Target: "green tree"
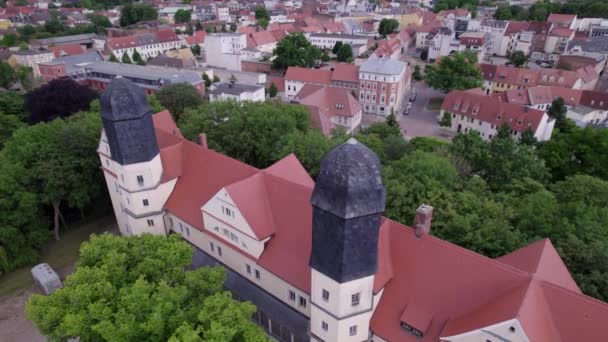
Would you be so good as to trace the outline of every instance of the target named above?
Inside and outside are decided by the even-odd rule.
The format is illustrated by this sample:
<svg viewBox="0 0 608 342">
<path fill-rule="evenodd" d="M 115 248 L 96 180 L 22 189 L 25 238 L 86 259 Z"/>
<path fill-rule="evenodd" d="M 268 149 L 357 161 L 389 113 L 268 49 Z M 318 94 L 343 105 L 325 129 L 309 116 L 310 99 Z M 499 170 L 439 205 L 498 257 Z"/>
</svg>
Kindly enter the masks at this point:
<svg viewBox="0 0 608 342">
<path fill-rule="evenodd" d="M 275 58 L 273 61 L 273 68 L 280 69 L 285 69 L 290 66 L 311 67 L 314 65 L 315 61 L 321 57 L 322 53 L 320 49 L 314 46 L 300 33 L 295 33 L 287 36 L 280 41 L 274 51 Z"/>
<path fill-rule="evenodd" d="M 8 46 L 11 47 L 16 46 L 20 44 L 20 40 L 18 36 L 16 34 L 10 33 L 8 33 L 3 36 L 2 40 L 0 40 L 0 45 Z"/>
<path fill-rule="evenodd" d="M 266 8 L 265 7 L 260 5 L 255 8 L 255 18 L 256 20 L 265 19 L 269 21 L 270 21 L 270 15 Z"/>
<path fill-rule="evenodd" d="M 153 113 L 158 113 L 164 110 L 166 110 L 165 109 L 161 103 L 159 101 L 156 95 L 152 94 L 147 96 L 147 101 L 151 108 Z"/>
<path fill-rule="evenodd" d="M 555 127 L 561 129 L 565 127 L 565 123 L 567 119 L 566 115 L 568 110 L 562 97 L 558 97 L 557 99 L 553 100 L 551 104 L 547 110 L 547 114 L 552 118 L 556 120 Z"/>
<path fill-rule="evenodd" d="M 395 110 L 391 108 L 390 114 L 388 115 L 386 120 L 386 124 L 391 127 L 395 127 L 399 129 L 399 127 L 400 127 L 395 115 L 394 111 Z"/>
<path fill-rule="evenodd" d="M 350 44 L 342 44 L 339 48 L 337 54 L 337 60 L 341 62 L 347 62 L 351 61 L 353 56 L 352 51 Z"/>
<path fill-rule="evenodd" d="M 456 53 L 450 56 L 442 58 L 438 65 L 427 65 L 425 72 L 426 81 L 432 88 L 447 92 L 454 90 L 462 90 L 481 87 L 483 80 L 480 70 L 476 67 L 477 59 L 476 53 L 466 51 L 464 52 Z"/>
<path fill-rule="evenodd" d="M 129 237 L 121 237 L 105 234 L 100 236 L 94 236 L 82 245 L 80 251 L 80 260 L 75 272 L 66 279 L 64 288 L 58 290 L 50 296 L 32 295 L 26 306 L 26 316 L 49 338 L 59 340 L 78 337 L 83 340 L 110 341 L 180 341 L 184 339 L 191 341 L 266 341 L 265 333 L 250 320 L 255 308 L 252 304 L 235 302 L 229 293 L 222 290 L 225 275 L 223 268 L 202 268 L 192 271 L 184 271 L 192 259 L 192 248 L 176 235 L 165 237 L 149 235 Z"/>
<path fill-rule="evenodd" d="M 549 169 L 554 180 L 563 180 L 564 178 L 578 174 L 585 174 L 608 180 L 608 130 L 598 130 L 590 127 L 582 128 L 574 126 L 568 131 L 554 133 L 551 140 L 541 143 L 538 149 L 538 155 L 542 158 Z"/>
<path fill-rule="evenodd" d="M 133 62 L 134 62 L 138 65 L 145 65 L 145 62 L 139 52 L 135 49 L 132 56 Z M 126 56 L 126 53 L 125 54 Z"/>
<path fill-rule="evenodd" d="M 379 26 L 378 33 L 383 37 L 385 37 L 398 29 L 399 25 L 399 22 L 395 19 L 391 19 L 383 18 L 380 23 Z"/>
<path fill-rule="evenodd" d="M 178 9 L 175 14 L 174 17 L 175 24 L 176 23 L 189 23 L 191 20 L 191 12 L 190 10 Z"/>
<path fill-rule="evenodd" d="M 112 24 L 108 18 L 108 17 L 98 14 L 91 14 L 87 16 L 91 23 L 95 28 L 95 32 L 100 34 L 105 32 L 105 29 L 108 28 L 112 27 Z"/>
<path fill-rule="evenodd" d="M 14 131 L 26 125 L 15 115 L 7 114 L 0 112 L 0 151 L 4 145 L 12 136 Z"/>
<path fill-rule="evenodd" d="M 312 177 L 316 177 L 319 171 L 320 161 L 327 152 L 336 145 L 336 141 L 328 139 L 320 132 L 316 130 L 311 130 L 306 132 L 296 131 L 286 136 L 282 141 L 279 148 L 275 154 L 274 159 L 279 160 L 293 152 Z"/>
<path fill-rule="evenodd" d="M 121 10 L 120 25 L 124 27 L 130 25 L 135 24 L 141 21 L 152 20 L 156 20 L 158 16 L 157 11 L 151 5 L 147 4 L 132 4 L 130 3 L 123 6 Z"/>
<path fill-rule="evenodd" d="M 334 45 L 332 49 L 332 52 L 333 54 L 337 54 L 339 50 L 343 43 L 341 42 L 343 41 L 337 41 Z"/>
<path fill-rule="evenodd" d="M 156 96 L 163 107 L 167 108 L 172 115 L 178 120 L 181 115 L 189 108 L 194 108 L 203 103 L 202 98 L 195 87 L 186 83 L 179 83 L 166 86 L 156 93 Z"/>
<path fill-rule="evenodd" d="M 414 68 L 414 70 L 412 76 L 415 79 L 413 80 L 419 81 L 423 79 L 423 77 L 421 73 L 421 69 L 419 65 L 415 65 Z"/>
<path fill-rule="evenodd" d="M 6 88 L 7 88 L 16 80 L 16 76 L 15 71 L 9 64 L 4 62 L 0 62 L 0 86 Z"/>
<path fill-rule="evenodd" d="M 527 61 L 527 59 L 523 51 L 519 50 L 517 50 L 508 55 L 508 59 L 514 66 L 519 67 L 523 66 Z"/>
<path fill-rule="evenodd" d="M 262 18 L 263 19 L 259 19 L 255 22 L 264 29 L 265 29 L 269 26 L 270 22 L 268 19 Z"/>
<path fill-rule="evenodd" d="M 274 98 L 277 94 L 278 93 L 278 89 L 274 82 L 272 82 L 268 90 L 268 93 L 270 98 Z"/>
<path fill-rule="evenodd" d="M 17 92 L 7 91 L 0 91 L 0 107 L 3 114 L 9 115 L 13 115 L 19 118 L 20 120 L 25 121 L 27 120 L 27 116 L 25 112 L 24 105 L 24 99 L 23 95 Z"/>
<path fill-rule="evenodd" d="M 183 134 L 187 139 L 196 140 L 199 133 L 203 132 L 207 135 L 210 148 L 259 168 L 264 168 L 276 161 L 277 151 L 282 147 L 281 143 L 282 139 L 292 133 L 308 131 L 310 123 L 308 111 L 304 107 L 297 105 L 264 102 L 248 103 L 237 103 L 233 101 L 219 101 L 210 103 L 205 103 L 195 109 L 187 111 L 180 119 L 179 124 Z"/>
<path fill-rule="evenodd" d="M 115 63 L 119 62 L 115 55 L 112 52 L 109 59 L 110 62 L 115 62 Z"/>
<path fill-rule="evenodd" d="M 129 56 L 128 52 L 125 51 L 122 56 L 121 61 L 122 63 L 127 64 L 132 64 L 132 61 L 130 57 Z"/>
<path fill-rule="evenodd" d="M 91 102 L 97 98 L 98 93 L 84 85 L 76 82 L 69 78 L 52 79 L 52 81 L 25 94 L 25 107 L 29 115 L 28 121 L 33 124 L 40 122 L 47 122 L 59 117 L 64 118 L 82 110 L 89 110 Z"/>
<path fill-rule="evenodd" d="M 451 127 L 452 125 L 452 116 L 450 112 L 445 111 L 442 116 L 440 121 L 439 124 L 442 127 Z"/>
<path fill-rule="evenodd" d="M 191 46 L 191 50 L 194 55 L 199 56 L 200 56 L 201 52 L 201 48 L 199 44 L 195 44 Z"/>
<path fill-rule="evenodd" d="M 527 145 L 532 146 L 536 145 L 538 141 L 534 135 L 534 131 L 532 129 L 528 128 L 523 132 L 521 137 L 520 139 L 520 143 Z"/>
</svg>

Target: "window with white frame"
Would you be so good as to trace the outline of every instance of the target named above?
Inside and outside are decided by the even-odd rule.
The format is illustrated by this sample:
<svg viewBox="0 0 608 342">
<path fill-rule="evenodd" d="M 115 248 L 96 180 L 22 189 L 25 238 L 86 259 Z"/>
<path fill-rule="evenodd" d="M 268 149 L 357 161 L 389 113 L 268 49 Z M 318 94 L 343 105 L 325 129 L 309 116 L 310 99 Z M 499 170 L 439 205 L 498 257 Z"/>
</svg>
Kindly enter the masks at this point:
<svg viewBox="0 0 608 342">
<path fill-rule="evenodd" d="M 246 270 L 247 274 L 251 274 L 251 266 L 248 264 L 246 264 Z"/>
<path fill-rule="evenodd" d="M 306 298 L 305 298 L 301 296 L 299 298 L 299 306 L 304 307 L 306 307 L 307 302 Z"/>
<path fill-rule="evenodd" d="M 210 249 L 213 253 L 215 250 L 215 246 L 213 242 L 209 242 L 210 246 Z"/>
<path fill-rule="evenodd" d="M 328 323 L 324 321 L 322 321 L 321 324 L 322 329 L 325 331 L 329 330 L 328 329 Z"/>
<path fill-rule="evenodd" d="M 357 333 L 357 325 L 352 325 L 354 326 L 350 326 L 349 331 L 349 335 L 351 336 L 355 336 Z"/>
<path fill-rule="evenodd" d="M 139 185 L 143 185 L 144 182 L 143 177 L 142 175 L 138 175 L 137 177 L 137 181 Z"/>
<path fill-rule="evenodd" d="M 154 226 L 154 220 L 150 219 L 147 220 L 147 225 L 150 227 Z"/>
<path fill-rule="evenodd" d="M 292 290 L 289 290 L 289 300 L 294 301 L 295 301 L 296 297 L 296 293 Z"/>
<path fill-rule="evenodd" d="M 256 269 L 255 272 L 255 278 L 259 280 L 261 276 L 260 271 Z"/>
<path fill-rule="evenodd" d="M 149 202 L 148 199 L 143 199 L 143 206 L 149 206 Z"/>
</svg>

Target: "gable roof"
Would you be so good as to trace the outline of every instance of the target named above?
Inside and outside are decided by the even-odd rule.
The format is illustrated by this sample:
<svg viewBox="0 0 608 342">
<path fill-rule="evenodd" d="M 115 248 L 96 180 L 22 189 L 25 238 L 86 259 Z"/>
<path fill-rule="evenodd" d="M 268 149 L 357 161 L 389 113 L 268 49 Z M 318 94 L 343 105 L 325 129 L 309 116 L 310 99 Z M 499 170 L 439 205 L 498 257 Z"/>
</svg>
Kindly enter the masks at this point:
<svg viewBox="0 0 608 342">
<path fill-rule="evenodd" d="M 545 114 L 542 110 L 528 108 L 524 106 L 504 102 L 497 98 L 480 93 L 478 88 L 473 90 L 462 91 L 458 90 L 452 91 L 444 98 L 441 109 L 456 115 L 462 115 L 473 118 L 499 126 L 506 122 L 514 130 L 518 132 L 522 132 L 529 128 L 535 132 L 538 128 Z"/>
<path fill-rule="evenodd" d="M 295 67 L 288 67 L 285 77 L 285 81 L 297 81 L 309 83 L 322 84 L 330 84 L 331 82 L 332 73 L 331 70 L 314 69 L 309 68 Z"/>
<path fill-rule="evenodd" d="M 378 269 L 374 283 L 374 293 L 383 293 L 371 318 L 370 328 L 374 334 L 391 341 L 436 341 L 445 334 L 482 328 L 493 322 L 518 317 L 528 337 L 533 341 L 592 341 L 608 334 L 608 305 L 585 296 L 566 287 L 562 276 L 549 274 L 552 270 L 563 265 L 548 241 L 542 241 L 498 259 L 493 260 L 429 235 L 417 237 L 413 229 L 388 219 L 382 219 L 378 244 Z M 164 168 L 173 164 L 179 166 L 172 170 L 163 170 L 179 177 L 165 207 L 169 211 L 206 234 L 215 235 L 203 229 L 201 207 L 224 186 L 235 196 L 244 215 L 262 215 L 254 225 L 274 225 L 271 238 L 266 242 L 264 250 L 257 262 L 274 275 L 306 293 L 310 293 L 311 271 L 309 264 L 312 240 L 312 208 L 310 200 L 314 185 L 294 155 L 290 155 L 265 170 L 259 170 L 186 140 L 176 133 L 169 113 L 165 111 L 153 116 Z M 424 338 L 418 338 L 400 327 L 402 321 L 424 331 Z M 264 201 L 241 208 L 243 200 Z"/>
</svg>

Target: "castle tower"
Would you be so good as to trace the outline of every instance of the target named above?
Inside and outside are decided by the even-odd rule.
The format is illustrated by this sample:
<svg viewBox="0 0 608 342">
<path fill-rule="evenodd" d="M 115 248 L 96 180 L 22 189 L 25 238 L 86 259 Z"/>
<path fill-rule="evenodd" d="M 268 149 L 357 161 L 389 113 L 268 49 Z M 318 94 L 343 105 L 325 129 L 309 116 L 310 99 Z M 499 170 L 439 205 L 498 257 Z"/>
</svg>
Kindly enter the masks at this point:
<svg viewBox="0 0 608 342">
<path fill-rule="evenodd" d="M 162 172 L 162 165 L 154 128 L 151 110 L 143 90 L 132 82 L 124 78 L 114 78 L 100 98 L 101 114 L 104 129 L 98 151 L 120 231 L 125 235 L 148 233 L 164 234 L 164 226 L 162 218 L 162 207 L 164 203 L 158 195 Z"/>
<path fill-rule="evenodd" d="M 364 145 L 352 138 L 345 143 L 331 150 L 323 159 L 311 200 L 313 208 L 312 250 L 310 263 L 311 269 L 311 332 L 314 338 L 325 341 L 362 341 L 368 339 L 369 325 L 374 306 L 373 295 L 374 276 L 377 270 L 378 236 L 381 216 L 385 209 L 385 191 L 381 177 L 381 166 L 376 154 Z"/>
</svg>

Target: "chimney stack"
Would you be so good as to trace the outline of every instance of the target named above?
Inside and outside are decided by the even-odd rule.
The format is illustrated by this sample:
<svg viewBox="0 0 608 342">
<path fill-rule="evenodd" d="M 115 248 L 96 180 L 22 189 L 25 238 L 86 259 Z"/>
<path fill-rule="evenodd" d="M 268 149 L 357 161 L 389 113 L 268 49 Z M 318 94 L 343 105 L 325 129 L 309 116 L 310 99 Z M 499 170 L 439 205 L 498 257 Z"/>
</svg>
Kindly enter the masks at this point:
<svg viewBox="0 0 608 342">
<path fill-rule="evenodd" d="M 200 133 L 199 136 L 199 143 L 203 148 L 207 149 L 208 147 L 206 134 L 204 133 Z"/>
<path fill-rule="evenodd" d="M 427 204 L 423 204 L 416 210 L 416 214 L 414 222 L 415 233 L 417 238 L 420 238 L 424 235 L 428 234 L 430 231 L 433 211 L 433 207 Z"/>
</svg>

